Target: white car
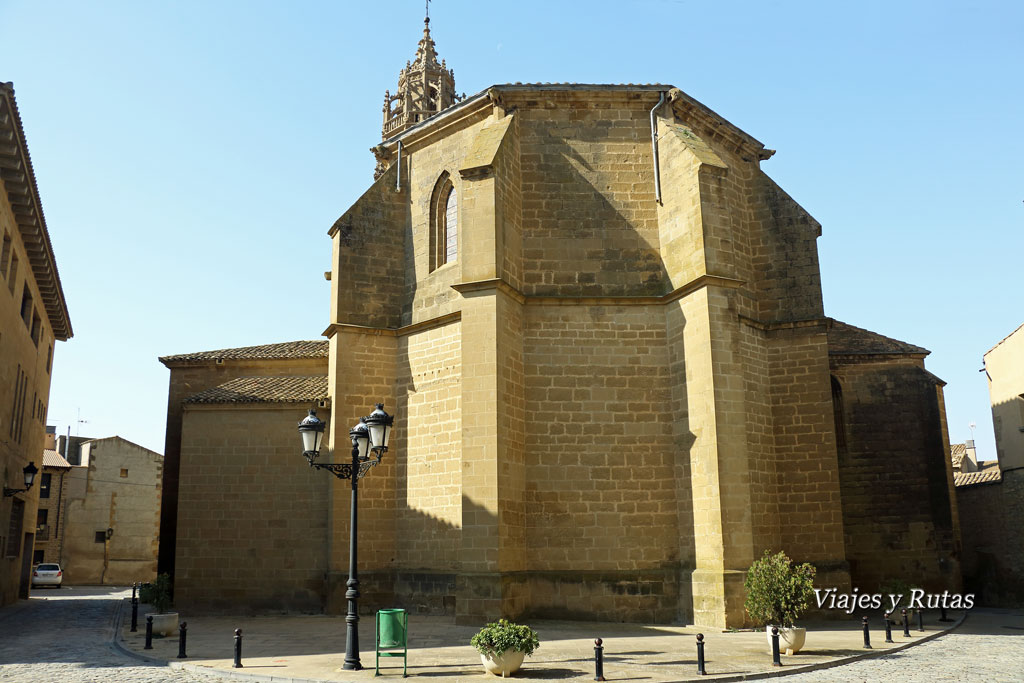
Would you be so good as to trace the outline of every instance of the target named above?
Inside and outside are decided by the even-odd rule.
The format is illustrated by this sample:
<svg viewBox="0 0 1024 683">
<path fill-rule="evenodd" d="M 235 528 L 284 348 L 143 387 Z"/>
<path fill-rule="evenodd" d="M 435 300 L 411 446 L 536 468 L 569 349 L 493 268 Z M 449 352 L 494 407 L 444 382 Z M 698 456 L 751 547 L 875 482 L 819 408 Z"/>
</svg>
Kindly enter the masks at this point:
<svg viewBox="0 0 1024 683">
<path fill-rule="evenodd" d="M 32 575 L 32 586 L 53 586 L 57 588 L 61 588 L 62 578 L 62 571 L 58 563 L 44 563 L 36 566 Z"/>
</svg>

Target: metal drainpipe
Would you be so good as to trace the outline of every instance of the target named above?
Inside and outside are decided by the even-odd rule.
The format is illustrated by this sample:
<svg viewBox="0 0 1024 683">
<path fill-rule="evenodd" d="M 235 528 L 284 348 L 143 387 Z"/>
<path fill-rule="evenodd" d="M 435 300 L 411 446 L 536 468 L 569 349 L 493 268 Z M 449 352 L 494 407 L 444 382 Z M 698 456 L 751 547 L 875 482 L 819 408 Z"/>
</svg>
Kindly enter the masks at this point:
<svg viewBox="0 0 1024 683">
<path fill-rule="evenodd" d="M 658 204 L 662 204 L 660 181 L 660 177 L 657 128 L 655 117 L 655 112 L 664 104 L 666 96 L 666 92 L 661 92 L 659 102 L 650 110 L 653 161 L 654 165 L 656 200 Z"/>
<path fill-rule="evenodd" d="M 401 166 L 402 142 L 403 141 L 399 140 L 397 150 L 397 171 L 395 191 L 398 192 L 400 191 L 401 175 Z"/>
</svg>

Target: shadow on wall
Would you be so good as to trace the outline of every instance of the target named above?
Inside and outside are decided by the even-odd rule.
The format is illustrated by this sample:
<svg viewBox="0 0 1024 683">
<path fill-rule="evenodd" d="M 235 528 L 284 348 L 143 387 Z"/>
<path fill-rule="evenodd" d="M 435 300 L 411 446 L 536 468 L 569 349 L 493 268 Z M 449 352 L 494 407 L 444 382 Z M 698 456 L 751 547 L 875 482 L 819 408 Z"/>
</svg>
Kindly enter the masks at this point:
<svg viewBox="0 0 1024 683">
<path fill-rule="evenodd" d="M 960 577 L 959 554 L 954 538 L 948 474 L 949 456 L 942 441 L 943 427 L 934 376 L 915 365 L 880 363 L 834 367 L 839 387 L 833 386 L 833 401 L 839 391 L 841 398 L 835 405 L 844 412 L 836 417 L 837 429 L 845 429 L 846 439 L 840 439 L 839 464 L 846 550 L 854 585 L 871 592 L 890 579 L 913 582 L 931 591 L 958 590 Z"/>
<path fill-rule="evenodd" d="M 523 157 L 537 156 L 535 191 L 532 195 L 524 194 L 524 202 L 528 199 L 545 206 L 543 217 L 523 218 L 524 293 L 529 295 L 598 296 L 659 296 L 669 291 L 670 281 L 659 250 L 657 219 L 644 216 L 645 211 L 653 211 L 655 206 L 653 179 L 640 190 L 624 192 L 617 188 L 618 177 L 615 172 L 596 168 L 592 161 L 600 152 L 596 147 L 610 144 L 605 129 L 573 126 L 573 139 L 553 125 L 548 127 L 531 126 L 532 136 L 521 140 Z M 628 197 L 617 207 L 608 197 Z M 646 143 L 619 141 L 618 145 L 642 146 Z M 532 174 L 527 168 L 523 173 L 524 185 Z"/>
</svg>

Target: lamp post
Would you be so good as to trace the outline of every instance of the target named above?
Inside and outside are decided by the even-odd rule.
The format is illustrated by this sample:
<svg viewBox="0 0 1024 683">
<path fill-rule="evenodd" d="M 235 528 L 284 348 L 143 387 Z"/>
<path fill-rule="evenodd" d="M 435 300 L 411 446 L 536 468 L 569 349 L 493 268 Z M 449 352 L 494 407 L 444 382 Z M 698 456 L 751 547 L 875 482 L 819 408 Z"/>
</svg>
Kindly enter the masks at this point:
<svg viewBox="0 0 1024 683">
<path fill-rule="evenodd" d="M 10 497 L 18 493 L 28 491 L 33 485 L 35 477 L 38 472 L 38 468 L 34 464 L 31 460 L 28 465 L 23 469 L 23 473 L 25 488 L 17 489 L 4 487 L 2 492 L 4 497 Z"/>
<path fill-rule="evenodd" d="M 352 446 L 350 463 L 317 463 L 323 434 L 326 424 L 317 418 L 315 409 L 310 409 L 308 415 L 299 423 L 298 428 L 303 441 L 304 455 L 311 467 L 330 472 L 340 479 L 351 480 L 351 491 L 349 574 L 346 596 L 348 602 L 346 618 L 346 651 L 343 670 L 362 670 L 359 656 L 358 625 L 359 619 L 357 601 L 360 596 L 357 569 L 357 521 L 358 481 L 373 467 L 380 463 L 383 455 L 387 450 L 394 418 L 383 410 L 383 403 L 378 403 L 370 415 L 362 418 L 349 432 Z"/>
</svg>

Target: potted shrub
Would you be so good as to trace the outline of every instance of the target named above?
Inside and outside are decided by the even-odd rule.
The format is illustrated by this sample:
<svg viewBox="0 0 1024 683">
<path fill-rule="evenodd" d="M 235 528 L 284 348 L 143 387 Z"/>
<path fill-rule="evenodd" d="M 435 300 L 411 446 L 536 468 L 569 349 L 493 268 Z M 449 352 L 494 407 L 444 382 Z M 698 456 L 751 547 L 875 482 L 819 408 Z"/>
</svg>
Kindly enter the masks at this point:
<svg viewBox="0 0 1024 683">
<path fill-rule="evenodd" d="M 747 594 L 745 605 L 747 612 L 754 621 L 765 625 L 768 642 L 771 647 L 771 627 L 779 627 L 780 651 L 789 654 L 798 652 L 803 647 L 807 629 L 796 627 L 795 622 L 810 605 L 813 595 L 813 582 L 816 571 L 815 567 L 807 563 L 795 566 L 783 551 L 773 555 L 766 550 L 764 556 L 751 565 L 744 583 Z"/>
<path fill-rule="evenodd" d="M 903 623 L 901 609 L 906 607 L 909 616 L 915 614 L 918 610 L 910 607 L 913 592 L 917 590 L 924 594 L 923 590 L 899 578 L 891 578 L 879 585 L 879 591 L 883 596 L 884 603 L 887 611 L 891 612 L 890 617 L 890 623 L 897 624 Z M 892 605 L 889 596 L 902 596 L 896 604 Z"/>
<path fill-rule="evenodd" d="M 508 676 L 519 669 L 525 656 L 531 655 L 539 645 L 539 640 L 536 632 L 528 626 L 515 624 L 501 618 L 498 622 L 488 624 L 472 637 L 471 644 L 480 654 L 482 664 L 487 672 L 495 675 Z"/>
<path fill-rule="evenodd" d="M 153 616 L 153 635 L 169 636 L 178 631 L 178 613 L 169 611 L 171 603 L 170 592 L 170 579 L 167 573 L 158 575 L 154 583 L 145 583 L 140 587 L 139 598 L 140 602 L 150 605 L 157 611 L 153 613 L 146 613 L 145 617 Z"/>
</svg>

